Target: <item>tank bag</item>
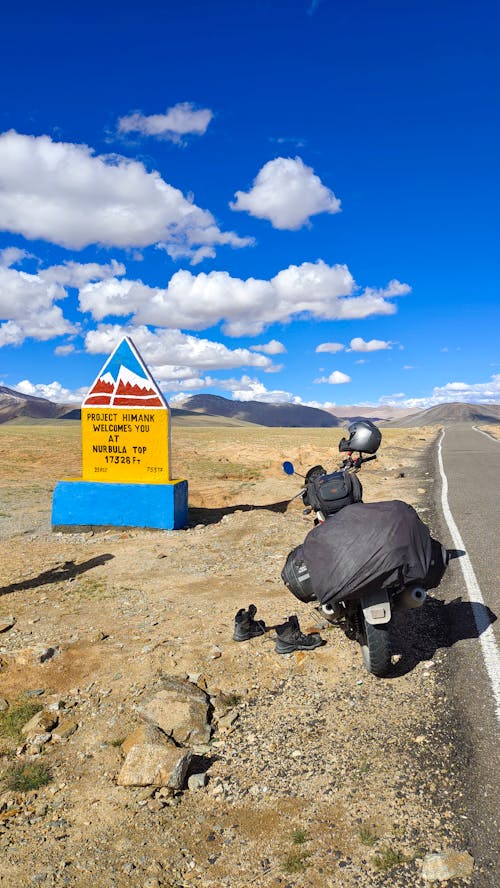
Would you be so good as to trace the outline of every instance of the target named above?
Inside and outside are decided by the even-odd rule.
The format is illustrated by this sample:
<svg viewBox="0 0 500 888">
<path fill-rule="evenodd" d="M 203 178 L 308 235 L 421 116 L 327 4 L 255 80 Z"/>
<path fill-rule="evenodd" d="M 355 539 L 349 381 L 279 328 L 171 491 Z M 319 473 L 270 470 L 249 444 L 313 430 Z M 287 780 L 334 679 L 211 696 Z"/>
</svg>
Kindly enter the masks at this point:
<svg viewBox="0 0 500 888">
<path fill-rule="evenodd" d="M 316 511 L 322 512 L 325 517 L 333 514 L 350 504 L 361 502 L 362 498 L 362 486 L 356 474 L 341 471 L 325 474 L 312 478 L 307 484 L 303 499 L 305 505 L 309 506 Z"/>
</svg>

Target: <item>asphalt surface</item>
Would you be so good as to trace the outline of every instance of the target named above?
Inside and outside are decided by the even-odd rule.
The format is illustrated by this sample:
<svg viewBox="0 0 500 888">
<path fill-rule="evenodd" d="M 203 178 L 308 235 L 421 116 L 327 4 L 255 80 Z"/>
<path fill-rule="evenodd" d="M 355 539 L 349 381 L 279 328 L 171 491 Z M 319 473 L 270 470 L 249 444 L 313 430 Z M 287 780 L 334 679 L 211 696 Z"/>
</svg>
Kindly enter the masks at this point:
<svg viewBox="0 0 500 888">
<path fill-rule="evenodd" d="M 444 610 L 448 652 L 446 660 L 446 689 L 449 701 L 450 722 L 456 739 L 456 752 L 464 798 L 464 831 L 477 864 L 473 881 L 475 888 L 496 888 L 500 883 L 500 753 L 498 713 L 500 626 L 500 568 L 498 554 L 498 541 L 500 522 L 500 442 L 470 425 L 446 426 L 441 442 L 441 467 L 436 453 L 436 477 L 440 479 L 437 490 L 442 494 L 442 469 L 448 485 L 446 500 L 437 503 L 444 544 L 451 549 L 455 549 L 457 529 L 463 543 L 463 550 L 456 551 L 439 592 L 445 603 Z"/>
</svg>

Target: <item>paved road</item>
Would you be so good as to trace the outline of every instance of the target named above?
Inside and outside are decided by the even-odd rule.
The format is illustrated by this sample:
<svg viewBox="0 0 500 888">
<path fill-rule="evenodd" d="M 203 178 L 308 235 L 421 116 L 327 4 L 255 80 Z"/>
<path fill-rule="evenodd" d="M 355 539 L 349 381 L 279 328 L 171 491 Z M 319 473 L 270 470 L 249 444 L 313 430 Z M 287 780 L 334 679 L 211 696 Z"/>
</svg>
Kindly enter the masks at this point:
<svg viewBox="0 0 500 888">
<path fill-rule="evenodd" d="M 450 705 L 456 719 L 461 748 L 456 752 L 462 763 L 462 772 L 468 804 L 468 831 L 471 850 L 480 865 L 473 880 L 476 888 L 494 888 L 500 884 L 500 738 L 499 734 L 500 694 L 500 562 L 498 554 L 498 540 L 500 528 L 500 443 L 475 427 L 458 425 L 445 428 L 440 446 L 439 475 L 444 478 L 442 503 L 443 540 L 449 548 L 456 548 L 457 539 L 462 542 L 466 555 L 452 560 L 443 588 L 448 604 L 446 608 L 450 648 L 448 657 Z"/>
</svg>

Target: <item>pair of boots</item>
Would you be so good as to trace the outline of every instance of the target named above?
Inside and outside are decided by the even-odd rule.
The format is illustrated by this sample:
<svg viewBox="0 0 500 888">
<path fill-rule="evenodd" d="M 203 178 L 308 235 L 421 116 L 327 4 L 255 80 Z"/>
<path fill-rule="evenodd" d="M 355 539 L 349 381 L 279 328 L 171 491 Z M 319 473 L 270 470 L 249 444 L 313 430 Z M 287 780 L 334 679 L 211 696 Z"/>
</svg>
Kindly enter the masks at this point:
<svg viewBox="0 0 500 888">
<path fill-rule="evenodd" d="M 324 644 L 324 641 L 318 633 L 306 634 L 301 632 L 297 616 L 292 614 L 286 622 L 275 627 L 277 635 L 275 647 L 276 653 L 285 654 L 301 650 L 312 650 Z M 247 610 L 241 609 L 236 613 L 233 636 L 234 641 L 245 641 L 263 634 L 268 630 L 264 621 L 255 619 L 257 608 L 252 603 Z"/>
</svg>

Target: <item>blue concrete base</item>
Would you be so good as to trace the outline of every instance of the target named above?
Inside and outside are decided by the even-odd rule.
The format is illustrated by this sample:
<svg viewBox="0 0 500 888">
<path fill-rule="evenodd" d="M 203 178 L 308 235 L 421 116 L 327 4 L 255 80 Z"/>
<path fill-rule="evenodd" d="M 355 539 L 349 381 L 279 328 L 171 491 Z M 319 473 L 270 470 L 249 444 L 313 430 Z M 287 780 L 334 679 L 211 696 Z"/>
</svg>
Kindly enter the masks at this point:
<svg viewBox="0 0 500 888">
<path fill-rule="evenodd" d="M 117 483 L 87 481 L 79 479 L 58 481 L 54 491 L 52 505 L 52 529 L 69 531 L 97 526 L 139 527 L 171 530 L 185 528 L 188 522 L 188 484 L 186 480 L 174 481 L 165 484 Z"/>
</svg>

